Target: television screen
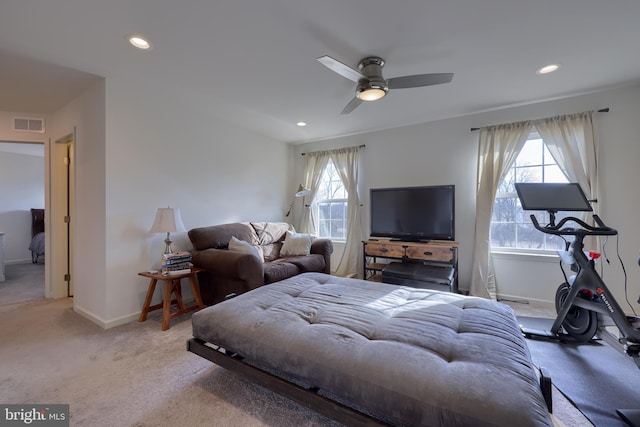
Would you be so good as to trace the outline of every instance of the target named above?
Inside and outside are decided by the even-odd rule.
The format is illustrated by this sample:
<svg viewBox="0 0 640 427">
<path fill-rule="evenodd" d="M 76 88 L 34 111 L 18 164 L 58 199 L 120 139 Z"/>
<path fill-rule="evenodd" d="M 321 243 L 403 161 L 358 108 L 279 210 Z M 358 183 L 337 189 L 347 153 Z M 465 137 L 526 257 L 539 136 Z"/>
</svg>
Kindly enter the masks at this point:
<svg viewBox="0 0 640 427">
<path fill-rule="evenodd" d="M 523 210 L 571 211 L 593 211 L 581 187 L 576 183 L 515 183 L 516 190 L 522 206 Z"/>
<path fill-rule="evenodd" d="M 410 187 L 400 188 L 370 189 L 370 205 L 371 237 L 386 237 L 410 241 L 437 240 L 455 240 L 455 218 L 454 214 L 455 198 L 455 185 L 446 185 L 442 186 Z"/>
</svg>

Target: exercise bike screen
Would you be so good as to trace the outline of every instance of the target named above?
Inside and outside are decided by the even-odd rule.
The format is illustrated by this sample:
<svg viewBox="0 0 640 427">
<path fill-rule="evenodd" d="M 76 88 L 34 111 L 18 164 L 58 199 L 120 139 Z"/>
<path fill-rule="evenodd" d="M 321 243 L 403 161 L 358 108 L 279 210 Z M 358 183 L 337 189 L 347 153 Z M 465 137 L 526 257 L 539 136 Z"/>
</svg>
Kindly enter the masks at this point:
<svg viewBox="0 0 640 427">
<path fill-rule="evenodd" d="M 565 211 L 592 211 L 590 204 L 578 183 L 515 183 L 516 190 L 523 209 L 528 210 Z"/>
</svg>

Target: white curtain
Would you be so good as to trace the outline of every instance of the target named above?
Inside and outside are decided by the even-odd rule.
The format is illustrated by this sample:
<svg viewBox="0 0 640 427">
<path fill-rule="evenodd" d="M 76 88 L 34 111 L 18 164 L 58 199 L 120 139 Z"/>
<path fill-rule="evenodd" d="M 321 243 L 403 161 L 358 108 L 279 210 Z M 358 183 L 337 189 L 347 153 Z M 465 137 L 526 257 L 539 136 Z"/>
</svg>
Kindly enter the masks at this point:
<svg viewBox="0 0 640 427">
<path fill-rule="evenodd" d="M 595 138 L 595 124 L 593 118 L 593 111 L 582 113 L 545 119 L 534 122 L 535 126 L 558 165 L 568 178 L 570 182 L 578 182 L 589 199 L 598 199 L 598 150 Z"/>
<path fill-rule="evenodd" d="M 479 132 L 479 141 L 477 175 L 476 219 L 470 294 L 487 298 L 496 299 L 497 292 L 490 255 L 490 224 L 494 202 L 498 186 L 517 156 L 527 139 L 532 126 L 530 121 L 518 123 L 481 128 Z"/>
<path fill-rule="evenodd" d="M 304 187 L 310 190 L 310 194 L 304 197 L 307 202 L 303 204 L 303 212 L 300 227 L 301 232 L 317 235 L 317 231 L 315 225 L 317 221 L 314 217 L 314 213 L 310 206 L 311 203 L 315 198 L 319 189 L 319 185 L 324 171 L 330 158 L 330 152 L 326 151 L 306 153 L 306 163 L 304 175 Z"/>
<path fill-rule="evenodd" d="M 360 203 L 357 188 L 358 179 L 359 147 L 350 147 L 336 150 L 307 153 L 307 158 L 304 176 L 304 186 L 310 190 L 307 204 L 305 204 L 300 228 L 302 232 L 318 235 L 318 231 L 316 227 L 317 219 L 313 210 L 310 206 L 317 196 L 323 174 L 330 159 L 333 163 L 348 194 L 347 205 L 347 233 L 344 252 L 335 272 L 337 275 L 344 276 L 355 274 L 359 271 L 359 245 L 362 239 L 362 228 L 360 214 Z"/>
<path fill-rule="evenodd" d="M 334 274 L 341 276 L 358 275 L 360 261 L 359 250 L 362 239 L 362 229 L 360 213 L 360 203 L 357 189 L 358 179 L 359 147 L 352 147 L 331 151 L 331 158 L 338 173 L 348 194 L 347 213 L 347 235 L 343 254 Z"/>
<path fill-rule="evenodd" d="M 577 182 L 590 200 L 598 200 L 598 150 L 596 138 L 594 115 L 593 111 L 581 113 L 539 120 L 535 122 L 535 126 L 558 165 L 568 178 L 570 182 Z M 598 240 L 594 237 L 587 237 L 584 242 L 586 246 L 599 246 Z M 587 222 L 590 217 L 590 213 L 584 211 L 580 217 Z M 597 212 L 595 205 L 593 210 Z"/>
</svg>

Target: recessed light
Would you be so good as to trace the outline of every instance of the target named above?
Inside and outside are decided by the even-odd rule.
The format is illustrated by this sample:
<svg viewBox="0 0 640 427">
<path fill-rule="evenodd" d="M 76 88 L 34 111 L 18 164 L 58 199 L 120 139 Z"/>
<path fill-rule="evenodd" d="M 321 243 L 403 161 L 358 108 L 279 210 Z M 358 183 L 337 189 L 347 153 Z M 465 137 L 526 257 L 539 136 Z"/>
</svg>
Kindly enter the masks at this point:
<svg viewBox="0 0 640 427">
<path fill-rule="evenodd" d="M 295 124 L 299 127 L 304 127 L 308 124 L 306 122 L 300 121 Z"/>
<path fill-rule="evenodd" d="M 535 72 L 538 74 L 546 74 L 551 73 L 559 69 L 559 65 L 557 64 L 552 64 L 542 67 Z"/>
<path fill-rule="evenodd" d="M 130 44 L 135 47 L 142 50 L 147 50 L 151 49 L 152 46 L 150 42 L 145 38 L 140 35 L 129 35 L 126 37 Z"/>
</svg>

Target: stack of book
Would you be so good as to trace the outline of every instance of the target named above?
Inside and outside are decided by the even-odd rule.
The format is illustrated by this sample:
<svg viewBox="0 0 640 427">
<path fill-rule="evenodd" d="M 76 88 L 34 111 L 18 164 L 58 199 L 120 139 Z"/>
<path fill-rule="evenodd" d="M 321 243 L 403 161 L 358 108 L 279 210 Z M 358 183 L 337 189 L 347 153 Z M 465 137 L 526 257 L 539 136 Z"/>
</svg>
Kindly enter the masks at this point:
<svg viewBox="0 0 640 427">
<path fill-rule="evenodd" d="M 172 253 L 167 254 L 163 254 L 162 261 L 162 267 L 161 265 L 163 275 L 177 275 L 186 273 L 190 273 L 193 266 L 191 262 L 191 253 L 184 251 Z"/>
</svg>

